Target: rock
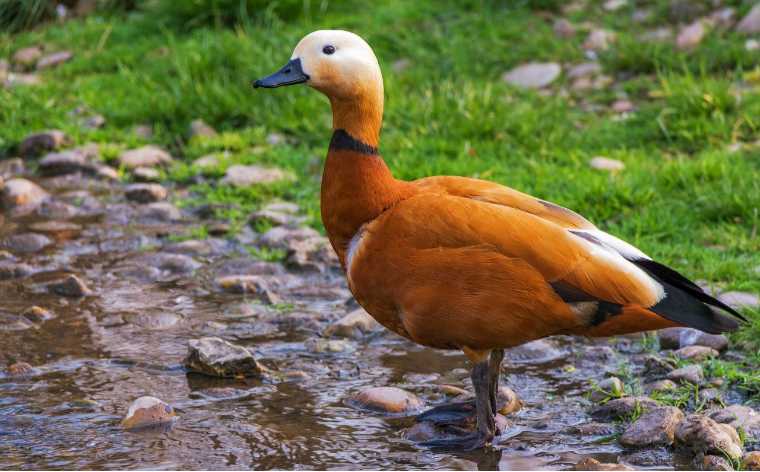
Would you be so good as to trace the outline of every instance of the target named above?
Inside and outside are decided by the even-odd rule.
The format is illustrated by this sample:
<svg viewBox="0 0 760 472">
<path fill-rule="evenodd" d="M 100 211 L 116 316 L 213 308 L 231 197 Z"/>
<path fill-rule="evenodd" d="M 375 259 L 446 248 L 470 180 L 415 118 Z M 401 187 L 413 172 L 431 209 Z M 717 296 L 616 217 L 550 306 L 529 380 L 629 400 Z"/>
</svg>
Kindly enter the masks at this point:
<svg viewBox="0 0 760 472">
<path fill-rule="evenodd" d="M 138 167 L 132 171 L 132 175 L 137 181 L 144 182 L 155 182 L 160 180 L 161 176 L 160 172 L 157 169 L 149 167 Z"/>
<path fill-rule="evenodd" d="M 668 41 L 673 37 L 673 31 L 668 27 L 660 27 L 655 29 L 647 31 L 643 33 L 639 36 L 640 40 L 644 42 L 656 43 Z"/>
<path fill-rule="evenodd" d="M 610 423 L 589 422 L 586 423 L 575 425 L 569 428 L 569 431 L 573 434 L 585 436 L 609 436 L 617 434 L 618 430 L 617 425 Z"/>
<path fill-rule="evenodd" d="M 622 397 L 624 398 L 615 399 L 601 405 L 597 406 L 592 410 L 591 415 L 596 419 L 627 419 L 638 410 L 646 411 L 660 406 L 658 402 L 648 397 Z"/>
<path fill-rule="evenodd" d="M 620 99 L 612 103 L 611 109 L 616 113 L 626 113 L 631 112 L 635 110 L 635 106 L 630 100 Z"/>
<path fill-rule="evenodd" d="M 155 202 L 140 206 L 138 212 L 141 218 L 148 220 L 152 220 L 164 222 L 178 221 L 182 219 L 182 213 L 176 206 L 168 202 Z"/>
<path fill-rule="evenodd" d="M 164 247 L 163 252 L 182 254 L 192 256 L 209 256 L 214 252 L 214 248 L 210 242 L 206 240 L 187 240 L 171 244 Z"/>
<path fill-rule="evenodd" d="M 7 77 L 4 82 L 4 86 L 11 88 L 19 86 L 31 86 L 38 85 L 42 83 L 42 81 L 38 75 L 34 74 L 14 73 L 10 73 Z"/>
<path fill-rule="evenodd" d="M 727 349 L 729 343 L 728 338 L 723 335 L 716 335 L 710 334 L 691 328 L 667 328 L 659 331 L 658 336 L 661 349 L 678 349 L 689 346 L 705 346 L 721 352 Z"/>
<path fill-rule="evenodd" d="M 701 365 L 691 365 L 671 371 L 667 376 L 667 378 L 678 383 L 688 383 L 696 385 L 700 384 L 703 381 L 704 377 L 703 371 Z"/>
<path fill-rule="evenodd" d="M 50 130 L 41 132 L 34 133 L 25 137 L 19 146 L 19 154 L 23 157 L 34 157 L 46 152 L 55 150 L 70 143 L 70 140 L 64 132 L 59 130 Z"/>
<path fill-rule="evenodd" d="M 701 20 L 698 20 L 683 28 L 679 33 L 676 39 L 676 47 L 680 50 L 684 51 L 691 50 L 700 44 L 706 33 L 706 30 Z"/>
<path fill-rule="evenodd" d="M 192 165 L 198 168 L 203 169 L 210 169 L 215 168 L 219 166 L 219 159 L 215 155 L 211 154 L 212 155 L 206 155 L 199 158 L 194 161 Z"/>
<path fill-rule="evenodd" d="M 734 459 L 738 459 L 743 455 L 739 437 L 734 428 L 726 424 L 720 424 L 709 418 L 698 414 L 692 414 L 679 424 L 675 432 L 675 441 L 681 446 L 697 454 L 711 454 L 726 455 Z"/>
<path fill-rule="evenodd" d="M 742 459 L 742 469 L 750 471 L 760 471 L 760 451 L 753 451 L 745 454 Z"/>
<path fill-rule="evenodd" d="M 304 344 L 305 348 L 310 352 L 319 354 L 326 353 L 346 353 L 355 351 L 355 346 L 350 341 L 344 340 L 337 340 L 317 339 L 313 338 L 307 340 Z"/>
<path fill-rule="evenodd" d="M 571 22 L 564 18 L 558 18 L 553 25 L 553 30 L 556 36 L 560 38 L 565 39 L 573 37 L 576 33 L 576 29 Z"/>
<path fill-rule="evenodd" d="M 677 384 L 671 380 L 665 379 L 646 384 L 643 386 L 644 390 L 647 394 L 654 392 L 662 392 L 669 391 L 673 390 L 677 388 Z"/>
<path fill-rule="evenodd" d="M 616 160 L 600 156 L 592 158 L 589 162 L 590 166 L 595 169 L 608 171 L 613 172 L 617 172 L 623 170 L 625 166 L 623 162 Z"/>
<path fill-rule="evenodd" d="M 294 241 L 304 241 L 318 239 L 323 237 L 317 231 L 312 228 L 306 227 L 298 228 L 276 227 L 269 230 L 260 237 L 259 243 L 264 246 L 279 249 L 289 249 Z"/>
<path fill-rule="evenodd" d="M 623 446 L 630 447 L 670 446 L 674 440 L 675 429 L 684 418 L 684 414 L 678 408 L 670 406 L 665 406 L 652 409 L 644 413 L 633 423 L 628 427 L 620 438 L 620 442 Z"/>
<path fill-rule="evenodd" d="M 216 130 L 206 123 L 201 119 L 197 119 L 190 122 L 189 133 L 190 137 L 213 137 L 217 136 Z"/>
<path fill-rule="evenodd" d="M 16 51 L 12 57 L 12 61 L 17 65 L 21 66 L 25 68 L 29 68 L 35 64 L 42 56 L 43 52 L 41 46 L 32 46 L 23 48 Z"/>
<path fill-rule="evenodd" d="M 273 132 L 275 133 L 270 133 L 266 136 L 266 140 L 267 144 L 274 146 L 278 145 L 283 144 L 286 142 L 286 138 L 284 134 Z"/>
<path fill-rule="evenodd" d="M 38 252 L 53 243 L 51 240 L 43 235 L 34 233 L 20 233 L 9 236 L 2 241 L 2 247 L 16 254 L 26 254 Z"/>
<path fill-rule="evenodd" d="M 616 34 L 613 32 L 601 29 L 594 29 L 589 34 L 582 46 L 585 49 L 595 51 L 597 52 L 607 50 L 616 39 Z"/>
<path fill-rule="evenodd" d="M 597 385 L 593 386 L 589 397 L 591 401 L 598 402 L 611 398 L 618 398 L 624 396 L 624 386 L 622 381 L 616 377 L 610 377 L 605 379 Z"/>
<path fill-rule="evenodd" d="M 172 407 L 156 397 L 144 396 L 137 399 L 131 404 L 125 417 L 121 422 L 121 426 L 128 430 L 166 426 L 172 424 L 177 418 L 176 413 Z"/>
<path fill-rule="evenodd" d="M 20 376 L 27 375 L 33 372 L 34 368 L 29 364 L 25 362 L 17 362 L 12 364 L 7 367 L 6 372 L 11 376 Z"/>
<path fill-rule="evenodd" d="M 754 294 L 746 292 L 733 291 L 723 293 L 718 296 L 719 300 L 735 309 L 740 309 L 749 308 L 754 309 L 760 307 L 760 298 Z"/>
<path fill-rule="evenodd" d="M 629 471 L 633 469 L 623 464 L 613 463 L 604 463 L 592 458 L 585 458 L 573 466 L 572 470 L 581 471 Z"/>
<path fill-rule="evenodd" d="M 20 263 L 16 263 L 5 261 L 0 261 L 0 281 L 25 277 L 33 273 L 33 268 L 26 264 Z"/>
<path fill-rule="evenodd" d="M 269 284 L 265 278 L 257 275 L 231 275 L 217 278 L 215 282 L 222 290 L 229 293 L 244 294 L 254 294 L 267 304 L 277 304 L 282 303 L 282 298 L 269 288 Z"/>
<path fill-rule="evenodd" d="M 49 54 L 42 57 L 38 60 L 36 66 L 37 70 L 42 70 L 55 67 L 70 60 L 74 54 L 69 51 L 61 51 L 55 53 Z"/>
<path fill-rule="evenodd" d="M 506 386 L 500 386 L 497 391 L 497 412 L 503 415 L 507 415 L 518 411 L 523 407 L 523 403 L 514 390 Z"/>
<path fill-rule="evenodd" d="M 733 471 L 734 469 L 732 463 L 727 459 L 725 457 L 713 455 L 705 455 L 700 462 L 696 457 L 693 464 L 698 467 L 698 470 L 713 471 Z"/>
<path fill-rule="evenodd" d="M 255 185 L 268 184 L 285 180 L 291 180 L 294 178 L 292 174 L 279 168 L 263 167 L 255 165 L 234 165 L 229 167 L 220 183 L 234 186 L 235 187 L 247 187 Z"/>
<path fill-rule="evenodd" d="M 141 124 L 133 127 L 132 131 L 134 135 L 140 138 L 145 139 L 151 139 L 153 136 L 153 131 L 150 125 Z"/>
<path fill-rule="evenodd" d="M 698 400 L 702 403 L 708 404 L 711 403 L 722 403 L 723 401 L 721 391 L 715 388 L 704 388 L 699 390 L 698 396 Z"/>
<path fill-rule="evenodd" d="M 326 238 L 320 236 L 304 240 L 293 240 L 289 241 L 285 261 L 286 266 L 292 269 L 311 271 L 321 271 L 327 266 L 338 266 L 339 262 L 331 246 Z"/>
<path fill-rule="evenodd" d="M 303 222 L 305 218 L 292 215 L 293 214 L 279 212 L 267 209 L 263 209 L 250 214 L 249 221 L 251 224 L 255 224 L 263 222 L 273 226 L 296 226 Z"/>
<path fill-rule="evenodd" d="M 86 129 L 94 130 L 95 129 L 99 129 L 104 127 L 106 123 L 106 118 L 102 115 L 98 114 L 94 114 L 86 118 L 82 121 L 82 126 Z"/>
<path fill-rule="evenodd" d="M 747 443 L 760 443 L 760 413 L 748 406 L 742 405 L 732 405 L 711 413 L 710 417 L 717 422 L 727 424 L 738 430 L 741 429 L 746 436 Z"/>
<path fill-rule="evenodd" d="M 47 285 L 48 290 L 52 293 L 62 296 L 75 298 L 88 296 L 92 294 L 92 292 L 82 280 L 75 275 L 68 275 L 67 277 L 59 281 L 55 281 Z"/>
<path fill-rule="evenodd" d="M 121 154 L 118 159 L 119 164 L 129 169 L 134 169 L 140 167 L 152 167 L 164 165 L 174 162 L 172 158 L 167 152 L 160 148 L 152 145 L 148 145 L 139 148 L 126 151 Z"/>
<path fill-rule="evenodd" d="M 265 369 L 256 360 L 249 350 L 242 346 L 236 345 L 216 337 L 206 337 L 198 339 L 190 340 L 188 344 L 188 354 L 184 361 L 184 365 L 191 371 L 215 377 L 257 377 L 262 375 Z"/>
<path fill-rule="evenodd" d="M 585 62 L 572 66 L 568 71 L 567 75 L 569 79 L 575 79 L 593 76 L 601 73 L 602 71 L 601 65 L 597 62 Z"/>
<path fill-rule="evenodd" d="M 620 460 L 630 465 L 642 468 L 664 468 L 671 469 L 674 467 L 673 458 L 673 454 L 670 450 L 670 448 L 660 447 L 652 449 L 647 449 L 629 452 L 622 456 Z"/>
<path fill-rule="evenodd" d="M 92 175 L 97 175 L 99 168 L 103 165 L 95 161 L 99 155 L 99 150 L 97 145 L 89 145 L 73 149 L 47 154 L 39 161 L 39 169 L 41 174 L 45 176 L 56 176 L 79 172 L 86 173 Z"/>
<path fill-rule="evenodd" d="M 191 257 L 181 254 L 176 254 L 159 252 L 157 253 L 147 254 L 133 261 L 140 265 L 154 267 L 165 273 L 162 275 L 190 274 L 202 266 Z"/>
<path fill-rule="evenodd" d="M 556 63 L 543 63 L 531 62 L 516 67 L 504 74 L 502 79 L 512 85 L 524 88 L 542 88 L 547 86 L 557 79 L 560 75 L 562 70 L 560 65 Z"/>
<path fill-rule="evenodd" d="M 13 178 L 17 175 L 22 174 L 26 171 L 25 165 L 23 160 L 19 158 L 13 158 L 11 159 L 0 160 L 0 177 L 7 179 Z M 0 190 L 2 190 L 2 186 L 0 186 Z"/>
<path fill-rule="evenodd" d="M 49 194 L 36 184 L 28 180 L 19 178 L 14 178 L 5 182 L 1 192 L 1 199 L 2 207 L 12 213 L 17 215 L 29 213 L 39 207 L 43 202 L 49 198 Z"/>
<path fill-rule="evenodd" d="M 31 306 L 24 310 L 21 315 L 31 322 L 36 323 L 40 323 L 56 317 L 52 312 L 41 307 L 34 305 L 36 306 Z"/>
<path fill-rule="evenodd" d="M 370 333 L 377 331 L 382 328 L 380 324 L 375 321 L 364 309 L 360 308 L 353 311 L 331 325 L 324 332 L 324 336 L 335 336 L 349 338 L 360 338 Z"/>
<path fill-rule="evenodd" d="M 736 10 L 731 7 L 726 7 L 717 10 L 712 13 L 708 16 L 708 22 L 718 27 L 723 29 L 727 29 L 731 27 L 735 23 Z"/>
<path fill-rule="evenodd" d="M 718 357 L 719 353 L 716 350 L 709 347 L 693 345 L 681 348 L 674 352 L 675 356 L 681 359 L 688 360 L 692 360 L 698 362 L 711 358 Z"/>
<path fill-rule="evenodd" d="M 128 185 L 125 189 L 125 195 L 128 200 L 143 204 L 152 203 L 166 199 L 168 195 L 168 191 L 162 186 L 158 184 L 142 183 Z"/>
<path fill-rule="evenodd" d="M 755 34 L 760 33 L 760 3 L 756 4 L 753 7 L 736 26 L 736 30 L 741 33 L 750 34 Z"/>
<path fill-rule="evenodd" d="M 349 401 L 352 404 L 357 407 L 379 412 L 395 414 L 402 414 L 409 413 L 420 410 L 423 406 L 423 402 L 414 394 L 395 387 L 371 387 L 363 390 L 352 396 Z"/>
</svg>

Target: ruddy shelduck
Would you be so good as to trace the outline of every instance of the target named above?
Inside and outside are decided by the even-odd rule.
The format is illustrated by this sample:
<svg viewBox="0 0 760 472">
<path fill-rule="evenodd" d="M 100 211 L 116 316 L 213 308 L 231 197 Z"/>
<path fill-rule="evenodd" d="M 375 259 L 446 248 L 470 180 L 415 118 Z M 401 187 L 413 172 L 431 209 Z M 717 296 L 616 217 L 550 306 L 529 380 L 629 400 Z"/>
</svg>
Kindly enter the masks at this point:
<svg viewBox="0 0 760 472">
<path fill-rule="evenodd" d="M 331 243 L 344 269 L 350 290 L 362 307 L 386 328 L 414 342 L 435 348 L 462 350 L 473 364 L 471 377 L 475 392 L 476 431 L 427 443 L 433 447 L 479 448 L 492 441 L 495 434 L 495 401 L 503 350 L 547 336 L 562 334 L 608 336 L 686 325 L 712 334 L 737 329 L 741 315 L 674 270 L 655 261 L 635 247 L 603 231 L 573 211 L 493 182 L 454 176 L 437 176 L 406 182 L 394 178 L 378 151 L 384 103 L 383 82 L 380 67 L 371 47 L 360 37 L 348 31 L 324 30 L 310 33 L 298 43 L 289 62 L 280 71 L 254 82 L 254 87 L 271 88 L 304 83 L 327 95 L 332 106 L 333 132 L 321 182 L 321 216 Z M 461 404 L 438 406 L 420 418 L 444 422 L 466 408 Z"/>
</svg>

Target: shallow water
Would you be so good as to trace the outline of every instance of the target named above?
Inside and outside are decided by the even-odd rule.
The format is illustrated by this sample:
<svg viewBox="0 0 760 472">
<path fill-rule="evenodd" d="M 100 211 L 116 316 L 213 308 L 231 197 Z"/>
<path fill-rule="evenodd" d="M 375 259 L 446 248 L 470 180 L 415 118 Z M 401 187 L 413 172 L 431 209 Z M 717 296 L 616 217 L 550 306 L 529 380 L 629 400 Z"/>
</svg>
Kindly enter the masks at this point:
<svg viewBox="0 0 760 472">
<path fill-rule="evenodd" d="M 201 267 L 185 274 L 166 269 L 147 270 L 151 256 L 167 243 L 164 235 L 180 233 L 193 222 L 144 224 L 134 217 L 134 208 L 117 207 L 118 197 L 103 193 L 106 206 L 85 211 L 69 219 L 83 225 L 82 233 L 32 255 L 16 257 L 40 271 L 30 277 L 0 282 L 0 313 L 6 320 L 0 341 L 3 362 L 24 361 L 36 366 L 32 375 L 17 377 L 0 373 L 0 468 L 9 469 L 231 469 L 312 468 L 519 469 L 568 468 L 586 456 L 615 462 L 621 451 L 616 442 L 600 437 L 582 437 L 568 428 L 587 421 L 586 381 L 601 378 L 618 367 L 618 357 L 601 341 L 597 343 L 566 337 L 507 353 L 503 382 L 513 387 L 525 403 L 523 410 L 509 417 L 509 426 L 492 450 L 459 454 L 430 452 L 403 439 L 403 430 L 414 422 L 411 418 L 390 418 L 347 406 L 345 398 L 365 386 L 398 386 L 418 394 L 429 406 L 441 400 L 437 384 L 468 386 L 467 362 L 461 354 L 422 348 L 389 334 L 348 342 L 351 353 L 314 354 L 304 343 L 351 309 L 350 296 L 340 274 L 293 275 L 280 293 L 290 307 L 271 308 L 244 296 L 217 293 L 211 281 L 226 261 L 244 254 L 237 242 L 214 240 L 215 255 L 194 257 Z M 279 371 L 303 371 L 305 375 L 292 381 L 224 380 L 186 373 L 181 366 L 188 339 L 214 335 L 250 347 L 264 364 Z M 159 397 L 174 406 L 181 418 L 169 432 L 124 432 L 118 424 L 132 401 L 143 394 Z M 69 270 L 86 280 L 95 295 L 81 299 L 62 298 L 39 289 L 42 282 Z M 56 318 L 15 330 L 18 312 L 33 304 L 51 310 Z M 0 237 L 24 231 L 40 217 L 27 217 L 2 225 Z"/>
</svg>

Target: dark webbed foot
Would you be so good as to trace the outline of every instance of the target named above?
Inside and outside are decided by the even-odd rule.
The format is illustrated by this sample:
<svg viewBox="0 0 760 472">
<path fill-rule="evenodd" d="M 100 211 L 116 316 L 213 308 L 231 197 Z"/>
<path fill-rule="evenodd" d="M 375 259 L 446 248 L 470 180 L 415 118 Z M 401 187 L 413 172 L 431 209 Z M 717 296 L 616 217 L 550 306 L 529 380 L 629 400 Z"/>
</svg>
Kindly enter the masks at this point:
<svg viewBox="0 0 760 472">
<path fill-rule="evenodd" d="M 433 407 L 416 416 L 415 419 L 419 422 L 427 421 L 439 426 L 457 426 L 462 427 L 473 426 L 476 421 L 476 410 L 475 399 L 465 401 L 453 402 L 444 404 Z"/>
<path fill-rule="evenodd" d="M 436 450 L 446 450 L 469 451 L 483 448 L 490 444 L 493 439 L 493 435 L 485 434 L 479 431 L 475 431 L 461 436 L 450 437 L 425 441 L 420 445 Z"/>
</svg>

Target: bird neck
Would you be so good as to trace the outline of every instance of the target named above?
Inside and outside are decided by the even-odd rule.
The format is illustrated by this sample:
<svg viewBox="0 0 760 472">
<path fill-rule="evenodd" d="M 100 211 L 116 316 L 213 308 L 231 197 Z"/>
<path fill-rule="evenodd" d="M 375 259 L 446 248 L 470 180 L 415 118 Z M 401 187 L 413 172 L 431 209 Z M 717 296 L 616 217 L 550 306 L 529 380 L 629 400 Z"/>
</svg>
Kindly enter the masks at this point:
<svg viewBox="0 0 760 472">
<path fill-rule="evenodd" d="M 378 151 L 379 133 L 382 120 L 382 92 L 378 104 L 377 97 L 351 102 L 331 98 L 334 120 L 334 129 L 323 174 L 321 192 L 321 215 L 329 238 L 343 265 L 349 242 L 364 224 L 373 220 L 390 207 L 411 195 L 412 189 L 409 183 L 395 179 Z"/>
</svg>

